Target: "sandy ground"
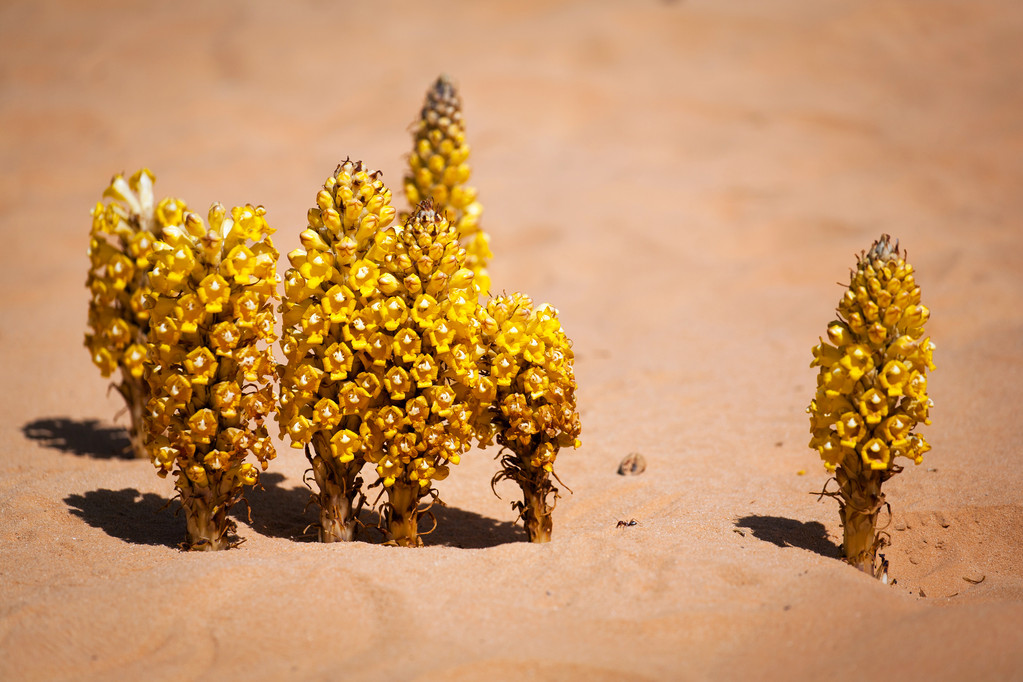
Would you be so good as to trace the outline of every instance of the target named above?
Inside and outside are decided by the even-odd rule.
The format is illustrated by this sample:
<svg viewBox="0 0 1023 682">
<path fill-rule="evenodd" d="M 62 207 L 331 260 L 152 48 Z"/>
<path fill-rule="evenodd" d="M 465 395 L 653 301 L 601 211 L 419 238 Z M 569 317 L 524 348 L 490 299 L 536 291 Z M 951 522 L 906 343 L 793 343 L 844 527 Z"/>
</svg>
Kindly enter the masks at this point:
<svg viewBox="0 0 1023 682">
<path fill-rule="evenodd" d="M 422 679 L 1023 679 L 1023 400 L 1023 115 L 1023 12 L 1016 1 L 524 2 L 496 3 L 172 3 L 143 12 L 119 2 L 0 4 L 0 361 L 7 383 L 0 409 L 0 679 Z M 159 190 L 203 209 L 211 202 L 264 204 L 283 252 L 293 247 L 322 179 L 348 154 L 380 169 L 398 194 L 412 120 L 428 85 L 442 71 L 461 86 L 497 289 L 522 290 L 557 306 L 576 347 L 583 447 L 558 459 L 559 476 L 575 491 L 558 505 L 553 544 L 530 546 L 507 503 L 490 493 L 494 451 L 475 451 L 438 487 L 448 506 L 420 551 L 382 547 L 374 539 L 338 547 L 311 542 L 301 454 L 284 446 L 251 501 L 252 523 L 240 512 L 241 548 L 216 554 L 182 554 L 183 519 L 174 515 L 171 484 L 145 463 L 114 455 L 125 441 L 119 403 L 83 350 L 88 213 L 112 173 L 150 166 Z M 884 586 L 838 561 L 838 505 L 811 495 L 828 477 L 808 442 L 805 408 L 814 390 L 809 349 L 824 332 L 856 254 L 885 231 L 900 238 L 917 269 L 937 345 L 931 454 L 885 486 L 893 509 L 888 554 L 895 585 Z M 648 470 L 636 478 L 616 475 L 619 459 L 633 451 L 646 455 Z"/>
</svg>

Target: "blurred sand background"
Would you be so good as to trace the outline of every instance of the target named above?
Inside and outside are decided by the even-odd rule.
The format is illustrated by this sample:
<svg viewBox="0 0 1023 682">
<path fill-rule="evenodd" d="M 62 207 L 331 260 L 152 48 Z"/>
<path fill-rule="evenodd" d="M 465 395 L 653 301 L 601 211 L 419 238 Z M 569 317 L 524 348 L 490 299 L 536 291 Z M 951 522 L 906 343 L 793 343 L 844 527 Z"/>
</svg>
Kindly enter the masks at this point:
<svg viewBox="0 0 1023 682">
<path fill-rule="evenodd" d="M 0 679 L 431 679 L 1023 679 L 1023 400 L 1023 10 L 1015 0 L 682 2 L 520 2 L 269 3 L 3 2 L 0 6 L 0 362 L 6 380 L 0 412 Z M 575 491 L 557 506 L 553 544 L 530 546 L 509 505 L 514 488 L 489 489 L 496 451 L 473 451 L 438 488 L 448 506 L 420 551 L 381 547 L 374 532 L 347 546 L 311 543 L 302 454 L 282 443 L 261 490 L 251 491 L 252 523 L 239 510 L 240 549 L 214 554 L 180 553 L 184 522 L 165 506 L 174 490 L 147 462 L 122 459 L 121 405 L 83 350 L 89 211 L 113 173 L 149 166 L 157 175 L 157 195 L 177 195 L 202 212 L 211 202 L 264 204 L 282 253 L 294 247 L 322 180 L 348 155 L 382 170 L 398 204 L 411 123 L 432 80 L 445 71 L 460 85 L 486 230 L 492 235 L 494 287 L 554 303 L 576 348 L 583 446 L 558 458 L 560 478 Z M 811 496 L 828 477 L 808 442 L 807 406 L 816 382 L 809 349 L 825 331 L 856 255 L 883 232 L 902 239 L 931 309 L 938 370 L 930 377 L 934 424 L 922 430 L 935 449 L 884 488 L 894 511 L 887 554 L 896 584 L 884 586 L 838 561 L 838 504 Z M 619 459 L 633 451 L 646 455 L 647 472 L 628 479 L 615 474 Z"/>
</svg>

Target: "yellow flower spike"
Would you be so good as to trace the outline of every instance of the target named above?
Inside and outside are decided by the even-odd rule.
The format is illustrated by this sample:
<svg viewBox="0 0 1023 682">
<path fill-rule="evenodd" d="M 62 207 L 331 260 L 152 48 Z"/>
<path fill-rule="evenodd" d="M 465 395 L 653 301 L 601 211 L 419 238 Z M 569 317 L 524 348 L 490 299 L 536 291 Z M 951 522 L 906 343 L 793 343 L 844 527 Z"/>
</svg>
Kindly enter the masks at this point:
<svg viewBox="0 0 1023 682">
<path fill-rule="evenodd" d="M 180 214 L 165 209 L 172 203 L 183 207 L 184 203 L 167 199 L 157 202 L 153 192 L 153 174 L 144 169 L 127 178 L 116 175 L 103 195 L 105 199 L 93 208 L 88 252 L 89 268 L 86 284 L 91 293 L 85 345 L 104 378 L 111 376 L 120 368 L 120 378 L 114 385 L 125 399 L 131 419 L 129 431 L 131 447 L 136 457 L 149 457 L 144 442 L 144 413 L 150 398 L 147 384 L 144 380 L 145 354 L 142 350 L 150 333 L 149 309 L 153 285 L 150 274 L 154 264 L 154 251 L 165 230 L 180 223 Z"/>
<path fill-rule="evenodd" d="M 905 262 L 897 244 L 885 235 L 860 256 L 847 289 L 838 303 L 839 319 L 828 326 L 828 338 L 836 350 L 820 346 L 814 349 L 814 366 L 819 366 L 816 394 L 809 407 L 811 439 L 810 447 L 818 451 L 827 470 L 836 477 L 844 534 L 843 551 L 847 562 L 876 577 L 884 576 L 884 566 L 878 567 L 876 554 L 881 542 L 876 527 L 879 511 L 887 505 L 880 486 L 901 469 L 893 461 L 900 456 L 922 462 L 921 438 L 912 432 L 918 423 L 927 424 L 931 402 L 926 395 L 926 370 L 933 369 L 933 363 L 919 360 L 924 345 L 932 349 L 929 339 L 925 343 L 920 341 L 929 312 L 921 304 L 912 266 Z M 828 364 L 837 352 L 841 356 L 837 365 Z"/>
<path fill-rule="evenodd" d="M 476 199 L 476 189 L 466 186 L 471 172 L 468 162 L 469 147 L 465 140 L 460 101 L 453 84 L 442 75 L 428 92 L 419 120 L 414 125 L 413 151 L 409 158 L 409 172 L 403 184 L 410 204 L 415 206 L 425 199 L 432 199 L 435 210 L 445 216 L 454 228 L 453 234 L 467 250 L 464 266 L 476 274 L 473 284 L 477 291 L 486 291 L 490 280 L 485 274 L 487 261 L 491 256 L 487 247 L 487 236 L 479 226 L 482 207 Z"/>
<path fill-rule="evenodd" d="M 146 374 L 152 396 L 146 416 L 150 452 L 160 473 L 174 473 L 185 512 L 189 548 L 198 550 L 225 549 L 233 543 L 228 535 L 234 526 L 227 512 L 241 499 L 243 487 L 257 481 L 256 468 L 243 460 L 253 454 L 262 467 L 276 454 L 262 424 L 275 408 L 272 389 L 277 367 L 270 352 L 256 344 L 274 339 L 273 301 L 278 281 L 276 270 L 277 252 L 269 238 L 271 232 L 261 207 L 241 206 L 228 213 L 217 203 L 210 210 L 209 227 L 197 216 L 166 204 L 165 215 L 182 215 L 182 226 L 166 226 L 154 244 L 150 279 L 159 295 L 151 309 L 147 352 L 155 368 Z M 168 440 L 176 450 L 172 456 L 166 447 Z"/>
<path fill-rule="evenodd" d="M 555 309 L 545 305 L 534 307 L 532 300 L 520 293 L 493 299 L 476 314 L 476 324 L 482 331 L 485 344 L 480 362 L 480 374 L 468 398 L 476 407 L 474 413 L 490 416 L 472 425 L 482 446 L 495 434 L 497 441 L 510 451 L 501 460 L 502 469 L 494 477 L 494 483 L 504 479 L 514 480 L 523 492 L 522 501 L 514 504 L 525 524 L 531 542 L 548 542 L 551 536 L 553 503 L 558 491 L 553 485 L 553 464 L 562 445 L 577 444 L 580 426 L 575 400 L 575 382 L 572 364 L 571 342 L 562 329 Z"/>
</svg>

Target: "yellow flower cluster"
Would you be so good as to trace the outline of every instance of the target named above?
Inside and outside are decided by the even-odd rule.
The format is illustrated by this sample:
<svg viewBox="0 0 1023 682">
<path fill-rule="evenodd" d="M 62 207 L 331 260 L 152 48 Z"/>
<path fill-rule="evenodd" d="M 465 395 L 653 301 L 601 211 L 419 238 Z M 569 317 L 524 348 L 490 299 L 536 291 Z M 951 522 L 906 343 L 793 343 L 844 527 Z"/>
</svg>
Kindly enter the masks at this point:
<svg viewBox="0 0 1023 682">
<path fill-rule="evenodd" d="M 288 254 L 292 267 L 285 275 L 282 346 L 287 362 L 281 368 L 281 424 L 296 448 L 311 444 L 328 467 L 342 473 L 335 464 L 368 462 L 374 466 L 384 487 L 414 486 L 416 501 L 428 492 L 432 481 L 447 477 L 449 464 L 457 464 L 473 435 L 473 419 L 465 397 L 478 374 L 476 363 L 483 351 L 478 342 L 477 297 L 456 232 L 443 215 L 422 204 L 403 227 L 389 226 L 396 212 L 389 204 L 390 194 L 376 173 L 369 173 L 361 162 L 346 161 L 325 184 L 309 214 L 309 226 L 301 236 L 304 247 Z M 349 468 L 341 488 L 353 497 L 354 472 Z"/>
<path fill-rule="evenodd" d="M 104 377 L 109 377 L 120 367 L 123 379 L 116 387 L 125 399 L 132 417 L 131 440 L 137 457 L 147 457 L 141 432 L 141 416 L 149 396 L 143 377 L 145 364 L 151 294 L 147 277 L 155 245 L 167 227 L 180 225 L 186 207 L 182 201 L 170 197 L 156 202 L 153 191 L 154 175 L 147 169 L 142 169 L 127 179 L 120 175 L 115 176 L 103 195 L 108 202 L 98 202 L 92 211 L 92 224 L 88 254 L 91 263 L 86 284 L 91 294 L 85 344 Z"/>
<path fill-rule="evenodd" d="M 258 468 L 246 459 L 251 453 L 263 468 L 276 454 L 264 422 L 277 406 L 272 384 L 277 372 L 270 344 L 276 341 L 273 305 L 278 281 L 276 265 L 279 254 L 273 246 L 263 207 L 235 207 L 229 215 L 221 204 L 213 204 L 206 223 L 196 213 L 185 213 L 180 226 L 165 227 L 162 240 L 155 243 L 149 276 L 153 296 L 148 344 L 150 398 L 146 412 L 149 451 L 161 477 L 173 472 L 185 508 L 191 548 L 221 549 L 228 526 L 227 511 L 241 496 L 243 487 L 258 482 Z"/>
<path fill-rule="evenodd" d="M 492 299 L 479 314 L 487 353 L 482 364 L 483 371 L 472 393 L 478 414 L 482 415 L 480 431 L 485 444 L 495 433 L 498 443 L 512 452 L 501 459 L 502 469 L 494 478 L 494 482 L 507 478 L 517 482 L 525 495 L 522 503 L 516 503 L 532 541 L 543 542 L 550 540 L 552 503 L 547 496 L 558 493 L 550 481 L 554 462 L 560 449 L 567 446 L 578 447 L 581 428 L 576 406 L 572 348 L 554 309 L 546 304 L 535 308 L 528 297 L 518 293 Z"/>
<path fill-rule="evenodd" d="M 922 304 L 912 267 L 899 252 L 898 246 L 886 235 L 861 257 L 838 307 L 839 319 L 828 325 L 828 342 L 823 341 L 813 349 L 814 359 L 810 367 L 819 367 L 817 394 L 809 406 L 812 438 L 809 446 L 819 452 L 827 468 L 832 471 L 853 456 L 875 471 L 891 469 L 895 457 L 906 457 L 919 464 L 930 446 L 913 430 L 918 423 L 929 424 L 929 411 L 932 403 L 927 394 L 927 371 L 935 369 L 932 357 L 934 345 L 923 333 L 930 312 Z"/>
<path fill-rule="evenodd" d="M 414 207 L 424 200 L 432 199 L 435 210 L 441 213 L 456 227 L 461 245 L 466 249 L 466 266 L 476 274 L 477 292 L 486 293 L 490 285 L 486 267 L 492 255 L 489 246 L 489 237 L 479 226 L 482 208 L 477 198 L 476 189 L 468 186 L 471 170 L 467 161 L 470 150 L 465 138 L 460 99 L 452 82 L 445 76 L 440 76 L 428 93 L 418 121 L 414 125 L 414 148 L 409 158 L 410 172 L 404 182 L 405 191 L 410 204 Z"/>
</svg>

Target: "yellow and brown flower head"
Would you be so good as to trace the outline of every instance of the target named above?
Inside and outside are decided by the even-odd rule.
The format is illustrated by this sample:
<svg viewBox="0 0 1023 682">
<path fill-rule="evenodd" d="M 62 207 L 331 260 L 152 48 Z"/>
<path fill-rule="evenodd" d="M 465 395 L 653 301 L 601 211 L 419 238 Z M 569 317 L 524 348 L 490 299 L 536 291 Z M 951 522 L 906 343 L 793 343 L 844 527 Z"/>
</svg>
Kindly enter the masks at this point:
<svg viewBox="0 0 1023 682">
<path fill-rule="evenodd" d="M 180 227 L 164 228 L 163 239 L 155 244 L 150 275 L 155 302 L 152 308 L 148 351 L 152 367 L 147 378 L 152 392 L 146 415 L 149 428 L 149 451 L 161 475 L 175 472 L 179 489 L 209 495 L 213 503 L 237 496 L 244 485 L 252 485 L 258 480 L 258 469 L 247 457 L 252 454 L 263 469 L 276 454 L 264 421 L 275 410 L 276 398 L 272 390 L 277 368 L 269 345 L 276 340 L 273 305 L 277 285 L 276 264 L 278 257 L 262 207 L 238 206 L 228 214 L 220 204 L 211 206 L 207 223 L 194 213 L 185 213 Z"/>
<path fill-rule="evenodd" d="M 110 377 L 119 366 L 129 376 L 137 380 L 142 378 L 146 352 L 145 343 L 152 297 L 146 275 L 152 263 L 151 258 L 155 244 L 162 236 L 164 228 L 181 225 L 185 203 L 175 198 L 165 198 L 157 202 L 153 190 L 154 175 L 147 169 L 142 169 L 127 179 L 120 175 L 115 176 L 104 193 L 105 202 L 99 202 L 92 211 L 92 225 L 89 249 L 90 266 L 87 283 L 91 295 L 88 318 L 89 331 L 86 335 L 85 342 L 93 361 L 100 369 L 104 377 Z"/>
<path fill-rule="evenodd" d="M 814 359 L 810 367 L 819 367 L 817 392 L 809 407 L 812 437 L 809 445 L 820 453 L 826 467 L 832 471 L 849 457 L 857 457 L 872 470 L 891 470 L 896 457 L 905 457 L 919 464 L 930 446 L 912 430 L 920 423 L 930 424 L 929 413 L 932 403 L 927 394 L 927 372 L 934 369 L 933 356 L 934 345 L 923 330 L 930 313 L 921 303 L 920 288 L 916 283 L 913 267 L 886 234 L 861 256 L 838 307 L 839 319 L 828 325 L 828 341 L 823 340 L 813 349 Z"/>
<path fill-rule="evenodd" d="M 360 458 L 374 465 L 385 487 L 399 480 L 425 489 L 448 474 L 448 463 L 457 463 L 470 442 L 472 417 L 464 400 L 480 354 L 473 273 L 464 267 L 465 251 L 458 246 L 457 233 L 442 214 L 422 205 L 404 226 L 389 226 L 395 211 L 389 204 L 390 194 L 375 173 L 368 173 L 362 163 L 348 162 L 341 166 L 318 196 L 319 207 L 310 211 L 310 227 L 302 234 L 304 248 L 288 254 L 293 267 L 286 275 L 283 345 L 288 363 L 282 367 L 282 425 L 297 448 L 306 445 L 321 431 L 340 463 Z"/>
<path fill-rule="evenodd" d="M 413 126 L 414 146 L 409 158 L 410 172 L 404 182 L 405 191 L 410 204 L 414 207 L 424 200 L 432 198 L 434 210 L 443 214 L 449 222 L 455 226 L 461 244 L 466 250 L 466 266 L 476 274 L 476 287 L 479 292 L 486 293 L 489 288 L 489 277 L 486 270 L 487 263 L 492 256 L 489 246 L 489 237 L 480 227 L 482 207 L 477 198 L 476 189 L 467 185 L 471 172 L 468 162 L 469 146 L 466 141 L 460 99 L 453 83 L 445 76 L 441 76 L 429 90 L 419 118 Z"/>
<path fill-rule="evenodd" d="M 545 304 L 535 308 L 529 297 L 516 293 L 492 299 L 479 314 L 488 353 L 483 364 L 487 371 L 479 379 L 473 393 L 481 419 L 479 429 L 484 444 L 495 434 L 498 443 L 514 452 L 524 474 L 544 472 L 551 473 L 559 450 L 565 446 L 578 447 L 581 427 L 576 406 L 572 345 L 562 327 L 555 309 Z"/>
</svg>

